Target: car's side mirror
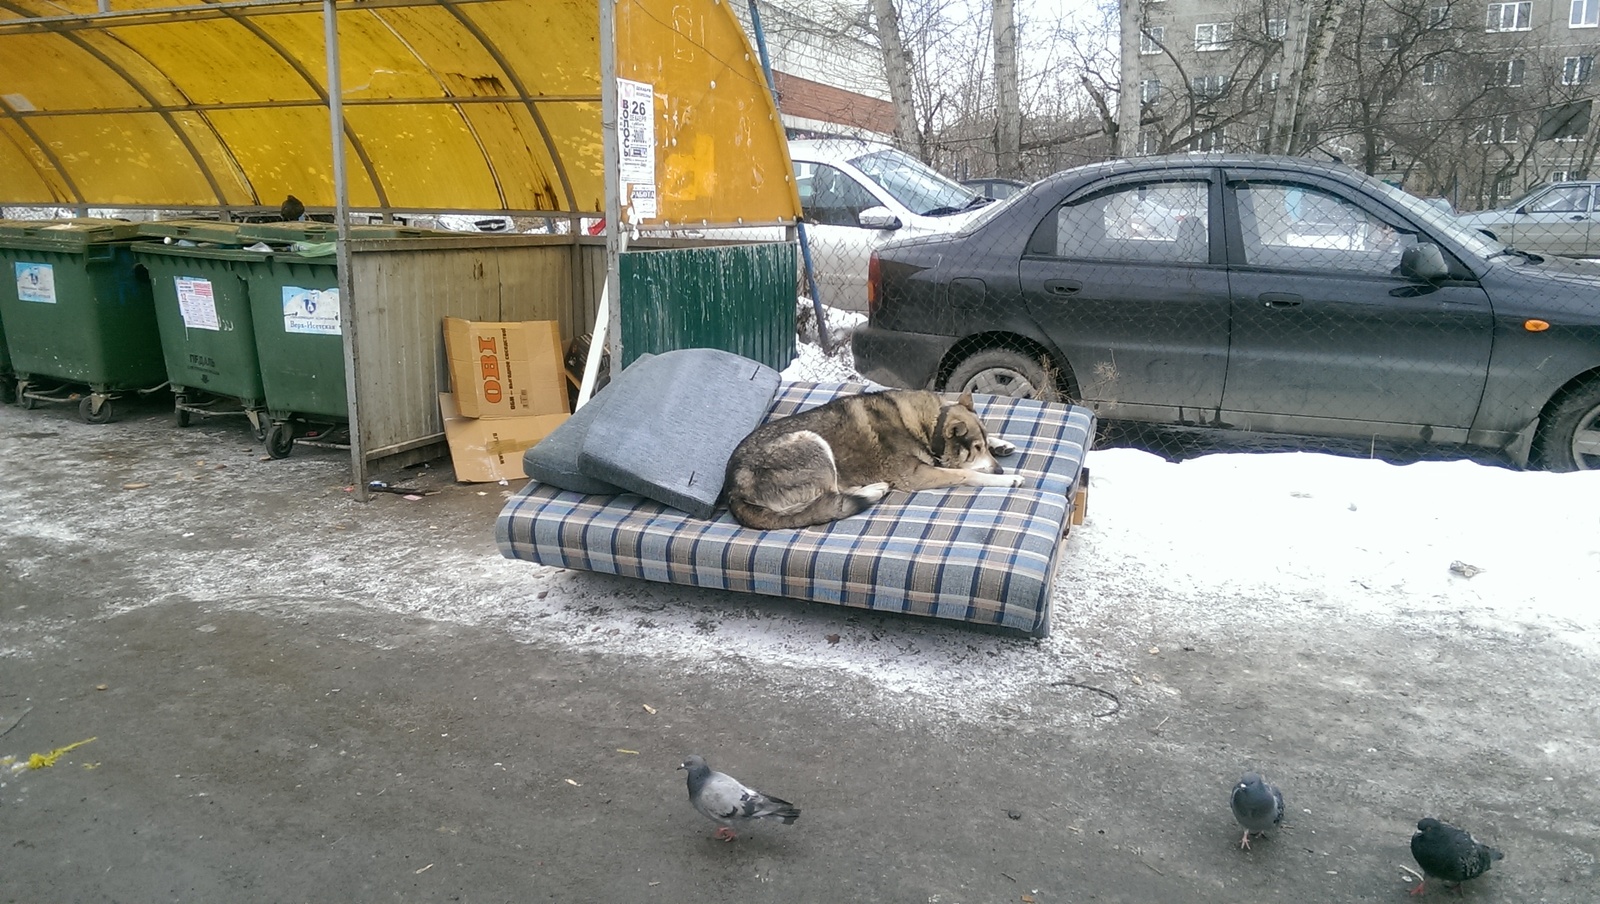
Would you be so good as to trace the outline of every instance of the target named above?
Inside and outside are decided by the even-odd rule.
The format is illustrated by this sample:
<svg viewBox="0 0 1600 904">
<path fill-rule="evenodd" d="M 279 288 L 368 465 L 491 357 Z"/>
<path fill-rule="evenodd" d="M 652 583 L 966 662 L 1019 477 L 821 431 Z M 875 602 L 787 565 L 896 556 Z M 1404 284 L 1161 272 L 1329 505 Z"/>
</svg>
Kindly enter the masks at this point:
<svg viewBox="0 0 1600 904">
<path fill-rule="evenodd" d="M 1431 282 L 1448 276 L 1449 271 L 1439 247 L 1432 243 L 1420 243 L 1404 249 L 1400 264 L 1400 271 L 1403 276 Z"/>
<path fill-rule="evenodd" d="M 895 230 L 902 226 L 901 221 L 885 206 L 875 206 L 863 210 L 858 217 L 859 225 L 865 228 L 884 230 Z"/>
</svg>

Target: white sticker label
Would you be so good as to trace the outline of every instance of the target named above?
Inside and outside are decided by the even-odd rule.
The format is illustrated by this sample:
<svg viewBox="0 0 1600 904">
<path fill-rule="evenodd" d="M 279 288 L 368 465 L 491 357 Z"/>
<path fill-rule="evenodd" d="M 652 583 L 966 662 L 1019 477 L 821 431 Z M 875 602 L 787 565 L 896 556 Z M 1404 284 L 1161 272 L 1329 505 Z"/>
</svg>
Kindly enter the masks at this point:
<svg viewBox="0 0 1600 904">
<path fill-rule="evenodd" d="M 57 300 L 53 274 L 53 264 L 15 262 L 15 272 L 19 301 L 55 304 Z"/>
<path fill-rule="evenodd" d="M 312 289 L 285 286 L 281 289 L 285 332 L 326 335 L 342 335 L 339 293 L 338 288 Z"/>
<path fill-rule="evenodd" d="M 619 182 L 655 184 L 654 94 L 652 84 L 618 79 Z"/>
<path fill-rule="evenodd" d="M 219 331 L 220 325 L 216 309 L 212 283 L 207 279 L 187 277 L 174 277 L 179 310 L 186 328 Z"/>
</svg>

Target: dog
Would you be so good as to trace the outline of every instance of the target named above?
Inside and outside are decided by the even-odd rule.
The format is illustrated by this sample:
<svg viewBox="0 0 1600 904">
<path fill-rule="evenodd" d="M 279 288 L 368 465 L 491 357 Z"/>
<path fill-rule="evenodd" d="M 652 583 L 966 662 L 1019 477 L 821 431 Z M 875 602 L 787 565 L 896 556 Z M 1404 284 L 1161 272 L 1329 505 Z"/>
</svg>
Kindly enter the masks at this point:
<svg viewBox="0 0 1600 904">
<path fill-rule="evenodd" d="M 952 403 L 927 390 L 891 390 L 836 398 L 814 409 L 765 423 L 744 438 L 732 452 L 725 475 L 724 496 L 733 517 L 745 527 L 767 530 L 808 527 L 855 515 L 882 499 L 891 488 L 909 491 L 956 486 L 1018 487 L 1023 478 L 1003 472 L 996 458 L 1015 454 L 1015 445 L 990 436 L 975 412 L 970 391 Z"/>
</svg>

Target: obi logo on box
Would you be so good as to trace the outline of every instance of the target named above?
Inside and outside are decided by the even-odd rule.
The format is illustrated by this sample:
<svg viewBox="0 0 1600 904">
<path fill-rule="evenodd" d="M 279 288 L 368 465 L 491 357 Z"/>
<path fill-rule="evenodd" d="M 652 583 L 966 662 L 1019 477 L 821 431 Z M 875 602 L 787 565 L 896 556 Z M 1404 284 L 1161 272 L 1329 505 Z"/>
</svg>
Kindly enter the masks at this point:
<svg viewBox="0 0 1600 904">
<path fill-rule="evenodd" d="M 499 403 L 503 398 L 501 358 L 495 337 L 486 335 L 478 337 L 479 364 L 482 383 L 481 387 L 483 399 L 492 404 Z"/>
</svg>

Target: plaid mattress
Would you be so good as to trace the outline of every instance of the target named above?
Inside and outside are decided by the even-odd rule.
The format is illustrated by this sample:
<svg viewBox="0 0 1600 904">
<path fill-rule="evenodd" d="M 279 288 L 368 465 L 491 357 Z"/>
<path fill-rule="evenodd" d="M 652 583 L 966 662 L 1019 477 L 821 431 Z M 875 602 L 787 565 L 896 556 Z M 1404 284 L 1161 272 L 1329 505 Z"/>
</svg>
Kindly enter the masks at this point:
<svg viewBox="0 0 1600 904">
<path fill-rule="evenodd" d="M 1062 538 L 1069 524 L 1074 486 L 1094 433 L 1094 416 L 1087 408 L 975 395 L 975 407 L 993 434 L 1017 444 L 1018 453 L 1001 464 L 1027 478 L 1022 488 L 958 488 L 892 493 L 865 513 L 824 526 L 793 530 L 761 531 L 742 528 L 723 507 L 714 520 L 702 520 L 634 494 L 586 495 L 532 482 L 507 502 L 497 520 L 496 537 L 503 556 L 545 564 L 667 582 L 995 625 L 1042 636 L 1048 633 L 1052 583 Z M 784 382 L 767 417 L 771 419 L 814 407 L 836 396 L 864 390 L 860 384 Z"/>
</svg>

